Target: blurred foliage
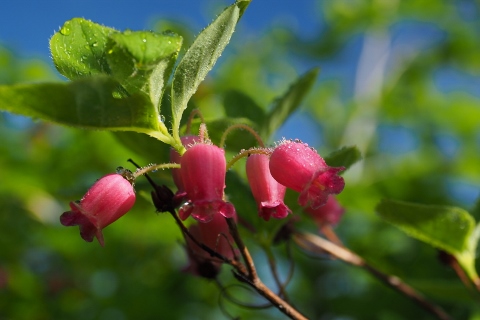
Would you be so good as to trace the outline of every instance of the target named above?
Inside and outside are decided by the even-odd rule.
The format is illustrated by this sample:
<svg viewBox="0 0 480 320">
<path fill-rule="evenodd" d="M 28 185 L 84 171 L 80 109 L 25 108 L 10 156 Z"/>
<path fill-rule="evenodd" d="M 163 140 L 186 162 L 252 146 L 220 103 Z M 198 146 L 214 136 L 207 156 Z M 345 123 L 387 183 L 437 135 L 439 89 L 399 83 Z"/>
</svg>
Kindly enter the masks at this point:
<svg viewBox="0 0 480 320">
<path fill-rule="evenodd" d="M 426 204 L 461 206 L 467 210 L 474 208 L 480 185 L 480 68 L 479 7 L 476 1 L 394 1 L 340 0 L 311 2 L 321 24 L 316 36 L 307 38 L 280 22 L 263 35 L 235 34 L 220 63 L 201 85 L 187 109 L 198 107 L 210 124 L 224 117 L 238 118 L 240 114 L 233 104 L 248 105 L 247 110 L 262 110 L 266 115 L 297 78 L 312 67 L 321 66 L 320 76 L 301 106 L 269 142 L 288 134 L 287 138 L 301 138 L 326 155 L 344 146 L 356 146 L 364 158 L 345 173 L 346 188 L 338 198 L 347 211 L 336 230 L 345 244 L 381 270 L 399 276 L 440 305 L 456 319 L 478 319 L 480 315 L 479 298 L 464 288 L 452 270 L 439 262 L 436 249 L 408 237 L 375 215 L 374 209 L 383 197 Z M 136 133 L 115 134 L 60 127 L 4 113 L 0 113 L 0 207 L 0 319 L 212 319 L 226 317 L 218 307 L 220 298 L 230 314 L 250 319 L 277 319 L 281 316 L 277 310 L 249 310 L 224 301 L 215 284 L 180 272 L 186 264 L 181 235 L 168 215 L 154 214 L 146 181 L 137 181 L 139 199 L 132 212 L 105 230 L 106 247 L 82 242 L 75 228 L 61 227 L 58 218 L 71 200 L 79 199 L 96 179 L 120 165 L 134 169 L 125 161 L 130 158 L 143 165 L 165 161 L 167 149 Z M 430 319 L 429 315 L 404 297 L 384 286 L 363 271 L 325 257 L 314 257 L 294 249 L 295 276 L 287 288 L 295 306 L 313 319 Z M 0 83 L 7 84 L 56 79 L 54 73 L 43 61 L 18 59 L 13 51 L 0 48 Z M 259 230 L 274 230 L 276 221 L 265 223 L 256 217 L 255 206 L 244 181 L 243 163 L 239 162 L 227 176 L 227 193 L 241 215 Z M 247 239 L 261 276 L 271 284 L 264 255 L 254 241 Z M 274 247 L 282 277 L 287 275 L 289 261 L 285 254 L 285 245 Z M 242 301 L 263 305 L 263 300 L 241 288 L 229 287 Z M 168 27 L 190 39 L 196 31 L 186 30 L 184 26 L 169 22 Z M 157 172 L 152 175 L 157 182 L 173 186 L 168 172 Z M 315 225 L 300 214 L 299 228 L 315 232 Z M 227 267 L 219 278 L 223 284 L 235 283 Z M 263 119 L 246 111 L 244 118 L 259 125 Z M 295 211 L 296 194 L 287 193 L 287 203 Z M 226 140 L 235 146 L 242 137 L 240 132 Z M 316 131 L 306 131 L 312 122 Z M 478 220 L 479 204 L 473 212 Z"/>
</svg>

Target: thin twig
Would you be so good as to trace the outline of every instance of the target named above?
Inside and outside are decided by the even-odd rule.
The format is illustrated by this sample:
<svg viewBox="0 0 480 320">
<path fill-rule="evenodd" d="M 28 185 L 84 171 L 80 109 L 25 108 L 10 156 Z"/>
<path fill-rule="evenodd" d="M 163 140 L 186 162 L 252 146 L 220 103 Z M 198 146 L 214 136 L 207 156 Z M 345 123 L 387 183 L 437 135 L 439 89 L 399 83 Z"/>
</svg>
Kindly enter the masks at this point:
<svg viewBox="0 0 480 320">
<path fill-rule="evenodd" d="M 414 289 L 405 283 L 399 278 L 395 276 L 388 275 L 382 272 L 370 265 L 359 256 L 347 249 L 327 240 L 313 234 L 305 233 L 295 232 L 292 237 L 295 242 L 301 247 L 307 250 L 314 252 L 318 251 L 327 252 L 335 257 L 348 263 L 365 269 L 377 278 L 392 288 L 398 291 L 417 303 L 426 310 L 437 317 L 438 319 L 445 320 L 451 319 L 449 315 L 438 306 L 428 301 L 419 293 Z"/>
<path fill-rule="evenodd" d="M 238 232 L 237 226 L 233 218 L 226 218 L 230 233 L 234 240 L 237 245 L 246 265 L 248 277 L 252 281 L 258 277 L 252 258 L 248 250 L 240 236 Z"/>
<path fill-rule="evenodd" d="M 182 233 L 192 240 L 195 244 L 208 253 L 213 257 L 215 257 L 221 260 L 226 263 L 231 265 L 241 272 L 245 273 L 246 269 L 244 265 L 239 261 L 230 259 L 222 255 L 213 249 L 200 242 L 194 237 L 191 234 L 177 215 L 173 210 L 169 212 L 175 220 L 178 225 L 182 231 Z"/>
<path fill-rule="evenodd" d="M 280 295 L 285 301 L 289 301 L 288 295 L 285 289 L 285 284 L 283 284 L 279 276 L 276 262 L 275 257 L 270 249 L 270 247 L 263 247 L 266 254 L 268 258 L 268 261 L 271 272 L 275 282 L 276 283 L 279 290 Z"/>
<path fill-rule="evenodd" d="M 284 283 L 285 288 L 290 282 L 293 278 L 295 267 L 294 259 L 293 259 L 291 247 L 291 242 L 289 241 L 287 242 L 286 243 L 286 252 L 287 258 L 290 262 L 290 266 L 288 274 Z"/>
<path fill-rule="evenodd" d="M 240 251 L 247 269 L 247 273 L 239 273 L 235 274 L 238 279 L 250 285 L 261 295 L 273 304 L 280 311 L 292 319 L 305 320 L 308 319 L 297 310 L 267 287 L 260 279 L 257 274 L 253 260 L 248 250 L 238 232 L 237 226 L 233 218 L 226 218 L 227 223 L 231 234 Z"/>
<path fill-rule="evenodd" d="M 439 251 L 439 259 L 453 269 L 459 278 L 467 289 L 471 290 L 471 292 L 476 294 L 476 298 L 478 299 L 478 293 L 480 293 L 480 279 L 478 278 L 474 279 L 470 279 L 470 278 L 465 271 L 461 266 L 455 256 L 444 251 Z"/>
<path fill-rule="evenodd" d="M 323 224 L 319 229 L 321 233 L 323 233 L 327 239 L 336 244 L 342 247 L 344 247 L 343 243 L 342 242 L 336 234 L 332 228 L 331 224 Z"/>
</svg>

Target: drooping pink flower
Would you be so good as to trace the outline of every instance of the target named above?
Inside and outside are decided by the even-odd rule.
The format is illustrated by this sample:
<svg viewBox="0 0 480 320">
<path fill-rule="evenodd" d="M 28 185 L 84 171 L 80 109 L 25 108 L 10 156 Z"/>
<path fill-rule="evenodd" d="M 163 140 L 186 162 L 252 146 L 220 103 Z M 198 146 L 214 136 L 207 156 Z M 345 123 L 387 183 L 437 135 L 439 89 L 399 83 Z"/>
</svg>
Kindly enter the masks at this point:
<svg viewBox="0 0 480 320">
<path fill-rule="evenodd" d="M 285 218 L 291 210 L 285 205 L 283 200 L 286 192 L 286 187 L 275 180 L 270 173 L 269 164 L 269 157 L 264 154 L 251 154 L 246 161 L 246 174 L 254 197 L 257 204 L 259 216 L 268 221 L 272 217 L 279 219 Z"/>
<path fill-rule="evenodd" d="M 339 222 L 343 215 L 345 210 L 338 201 L 334 195 L 330 195 L 325 205 L 321 206 L 316 209 L 313 209 L 310 207 L 305 208 L 304 211 L 310 215 L 318 226 L 320 227 L 324 225 L 335 225 Z"/>
<path fill-rule="evenodd" d="M 229 232 L 228 226 L 223 215 L 214 215 L 211 221 L 204 223 L 199 223 L 189 227 L 190 234 L 201 243 L 225 257 L 229 259 L 234 259 L 234 253 L 232 245 L 234 243 L 232 237 Z M 222 262 L 219 258 L 213 257 L 206 251 L 193 242 L 189 237 L 186 237 L 186 246 L 189 263 L 187 267 L 183 271 L 190 273 L 194 275 L 212 279 L 216 277 L 220 271 Z"/>
<path fill-rule="evenodd" d="M 195 219 L 201 222 L 207 222 L 212 220 L 213 216 L 218 213 L 226 217 L 231 217 L 235 214 L 235 210 L 232 204 L 223 200 L 225 184 L 226 164 L 224 150 L 214 145 L 205 143 L 197 143 L 188 149 L 183 155 L 180 160 L 181 169 L 180 169 L 183 185 L 187 195 L 189 202 L 181 207 L 179 211 L 180 219 L 185 220 L 190 215 Z"/>
<path fill-rule="evenodd" d="M 298 200 L 299 204 L 303 206 L 309 206 L 314 209 L 319 207 L 326 203 L 329 194 L 339 194 L 344 189 L 344 179 L 337 174 L 345 169 L 342 167 L 329 167 L 318 153 L 307 145 L 301 142 L 293 141 L 284 141 L 274 149 L 270 157 L 270 161 L 269 165 L 270 171 L 275 180 L 289 188 L 300 193 Z"/>
<path fill-rule="evenodd" d="M 70 202 L 71 211 L 64 212 L 60 218 L 61 224 L 65 226 L 74 226 L 78 225 L 80 229 L 80 234 L 83 239 L 88 242 L 92 242 L 95 236 L 103 247 L 104 243 L 102 229 L 106 227 L 127 213 L 134 205 L 136 196 L 132 184 L 125 178 L 121 175 L 115 173 L 106 175 L 97 181 L 88 191 L 80 201 Z"/>
</svg>

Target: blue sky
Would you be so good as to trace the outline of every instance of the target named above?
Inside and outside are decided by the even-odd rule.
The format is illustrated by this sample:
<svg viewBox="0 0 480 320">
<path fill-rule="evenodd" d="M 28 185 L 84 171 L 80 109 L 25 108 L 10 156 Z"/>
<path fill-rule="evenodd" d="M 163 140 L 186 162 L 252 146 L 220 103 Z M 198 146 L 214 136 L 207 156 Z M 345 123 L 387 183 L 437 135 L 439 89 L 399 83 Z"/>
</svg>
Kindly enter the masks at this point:
<svg viewBox="0 0 480 320">
<path fill-rule="evenodd" d="M 198 33 L 203 27 L 207 26 L 222 9 L 235 1 L 217 0 L 127 0 L 36 0 L 32 1 L 22 0 L 0 0 L 0 44 L 6 45 L 22 56 L 49 59 L 48 41 L 51 36 L 65 21 L 75 17 L 81 17 L 121 30 L 128 29 L 137 30 L 150 28 L 154 20 L 158 18 L 174 19 L 188 24 Z M 253 0 L 242 21 L 240 27 L 242 31 L 252 33 L 259 33 L 270 27 L 279 20 L 303 31 L 308 34 L 313 34 L 318 30 L 319 24 L 316 7 L 316 1 L 310 0 L 279 0 L 273 1 Z"/>
</svg>

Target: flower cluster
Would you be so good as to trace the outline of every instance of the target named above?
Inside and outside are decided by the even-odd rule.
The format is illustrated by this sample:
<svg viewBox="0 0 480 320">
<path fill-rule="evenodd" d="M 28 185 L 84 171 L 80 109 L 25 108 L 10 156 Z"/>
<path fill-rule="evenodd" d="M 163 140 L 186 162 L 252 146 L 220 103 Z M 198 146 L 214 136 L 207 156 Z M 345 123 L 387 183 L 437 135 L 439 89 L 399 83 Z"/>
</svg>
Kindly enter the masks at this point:
<svg viewBox="0 0 480 320">
<path fill-rule="evenodd" d="M 258 215 L 267 221 L 271 218 L 281 219 L 287 217 L 291 210 L 283 203 L 287 187 L 299 193 L 298 202 L 319 224 L 326 223 L 333 224 L 337 223 L 343 212 L 332 196 L 341 192 L 344 187 L 344 179 L 337 174 L 345 168 L 328 166 L 321 156 L 306 144 L 299 141 L 290 141 L 284 140 L 274 148 L 251 149 L 243 155 L 248 156 L 246 163 L 246 174 L 254 198 L 257 204 Z M 178 189 L 175 195 L 169 190 L 170 203 L 167 207 L 169 212 L 178 208 L 178 216 L 182 221 L 191 216 L 199 223 L 190 230 L 204 241 L 215 247 L 210 236 L 217 237 L 225 227 L 225 218 L 237 217 L 233 204 L 227 201 L 224 191 L 227 166 L 225 156 L 225 150 L 213 144 L 202 136 L 187 135 L 180 139 L 186 150 L 182 156 L 176 151 L 171 150 L 170 159 L 176 168 L 172 169 L 172 178 Z M 135 195 L 131 181 L 126 179 L 124 174 L 108 174 L 97 181 L 80 201 L 70 203 L 71 211 L 63 213 L 60 219 L 62 224 L 66 226 L 79 225 L 82 239 L 91 242 L 95 236 L 101 245 L 104 245 L 102 229 L 118 219 L 131 209 L 135 201 Z M 211 261 L 202 256 L 189 244 L 191 259 L 193 252 L 198 259 L 191 265 Z M 158 194 L 153 199 L 158 210 L 164 209 Z"/>
<path fill-rule="evenodd" d="M 344 179 L 337 174 L 345 168 L 341 167 L 337 168 L 328 166 L 320 155 L 306 144 L 298 141 L 290 141 L 284 140 L 268 154 L 252 154 L 247 161 L 246 170 L 249 183 L 258 207 L 259 216 L 268 221 L 272 217 L 280 219 L 286 217 L 291 210 L 283 203 L 286 187 L 300 193 L 298 203 L 302 206 L 315 210 L 325 205 L 330 195 L 340 193 L 344 187 Z"/>
</svg>

